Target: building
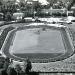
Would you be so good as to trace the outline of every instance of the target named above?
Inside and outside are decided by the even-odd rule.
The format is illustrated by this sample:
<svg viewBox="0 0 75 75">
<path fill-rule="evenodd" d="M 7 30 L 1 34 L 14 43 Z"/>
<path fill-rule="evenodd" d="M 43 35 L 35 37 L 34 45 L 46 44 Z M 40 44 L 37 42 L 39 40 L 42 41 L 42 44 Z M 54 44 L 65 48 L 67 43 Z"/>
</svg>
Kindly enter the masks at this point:
<svg viewBox="0 0 75 75">
<path fill-rule="evenodd" d="M 51 15 L 55 13 L 59 13 L 64 14 L 62 13 L 67 14 L 67 9 L 63 8 L 64 9 L 54 9 L 48 8 L 50 9 L 42 9 L 41 13 L 47 13 L 51 14 Z"/>
<path fill-rule="evenodd" d="M 72 2 L 74 1 L 72 0 L 46 0 L 51 3 L 56 3 L 58 1 L 62 1 L 63 3 Z"/>
<path fill-rule="evenodd" d="M 64 3 L 70 2 L 70 3 L 74 1 L 72 0 L 58 0 L 61 1 Z"/>
<path fill-rule="evenodd" d="M 2 4 L 6 4 L 7 2 L 11 2 L 15 3 L 16 0 L 0 0 L 2 3 Z"/>
<path fill-rule="evenodd" d="M 10 1 L 15 2 L 17 0 L 3 0 L 1 1 L 6 2 Z"/>
<path fill-rule="evenodd" d="M 73 11 L 73 15 L 75 16 L 75 4 L 71 7 L 71 11 Z"/>
</svg>

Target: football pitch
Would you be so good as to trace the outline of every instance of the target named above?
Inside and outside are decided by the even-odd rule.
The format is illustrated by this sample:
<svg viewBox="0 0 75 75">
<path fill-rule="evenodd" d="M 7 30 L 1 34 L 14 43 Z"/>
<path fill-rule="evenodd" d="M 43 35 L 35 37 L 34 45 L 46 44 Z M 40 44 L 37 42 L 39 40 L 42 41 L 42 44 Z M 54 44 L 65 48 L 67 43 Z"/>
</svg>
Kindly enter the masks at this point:
<svg viewBox="0 0 75 75">
<path fill-rule="evenodd" d="M 64 53 L 65 52 L 65 48 L 64 47 L 62 38 L 61 33 L 61 32 L 57 30 L 47 29 L 46 28 L 43 32 L 42 28 L 36 28 L 32 29 L 29 29 L 17 31 L 14 38 L 13 44 L 10 50 L 12 50 L 10 51 L 16 54 L 17 53 Z"/>
</svg>

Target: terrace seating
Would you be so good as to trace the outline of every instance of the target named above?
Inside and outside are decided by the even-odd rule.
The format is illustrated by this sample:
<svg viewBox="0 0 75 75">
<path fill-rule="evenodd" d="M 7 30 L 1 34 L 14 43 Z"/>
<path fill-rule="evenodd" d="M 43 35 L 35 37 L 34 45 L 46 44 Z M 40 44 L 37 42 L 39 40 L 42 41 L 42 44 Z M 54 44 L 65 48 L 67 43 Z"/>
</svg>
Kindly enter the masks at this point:
<svg viewBox="0 0 75 75">
<path fill-rule="evenodd" d="M 10 30 L 14 29 L 14 27 L 7 27 L 9 28 L 5 28 L 2 33 L 0 37 L 0 50 L 2 46 L 7 35 Z"/>
</svg>

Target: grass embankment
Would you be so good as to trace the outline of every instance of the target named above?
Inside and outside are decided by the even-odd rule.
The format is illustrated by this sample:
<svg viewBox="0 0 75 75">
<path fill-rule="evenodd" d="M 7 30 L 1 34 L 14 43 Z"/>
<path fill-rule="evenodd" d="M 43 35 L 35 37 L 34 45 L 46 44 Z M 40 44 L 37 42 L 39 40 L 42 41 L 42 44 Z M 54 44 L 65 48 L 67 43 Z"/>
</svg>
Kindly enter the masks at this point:
<svg viewBox="0 0 75 75">
<path fill-rule="evenodd" d="M 0 50 L 2 46 L 7 35 L 9 31 L 13 30 L 15 28 L 13 27 L 10 26 L 10 27 L 4 29 L 0 37 Z"/>
</svg>

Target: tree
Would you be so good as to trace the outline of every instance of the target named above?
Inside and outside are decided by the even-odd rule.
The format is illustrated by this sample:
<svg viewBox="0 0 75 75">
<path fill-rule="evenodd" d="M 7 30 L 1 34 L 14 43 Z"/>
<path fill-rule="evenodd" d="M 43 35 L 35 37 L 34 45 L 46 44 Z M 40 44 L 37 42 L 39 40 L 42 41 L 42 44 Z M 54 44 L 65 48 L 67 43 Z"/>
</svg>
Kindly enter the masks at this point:
<svg viewBox="0 0 75 75">
<path fill-rule="evenodd" d="M 36 12 L 40 11 L 37 9 L 41 9 L 41 4 L 37 1 L 33 1 L 33 8 Z"/>
<path fill-rule="evenodd" d="M 70 10 L 73 5 L 75 4 L 75 0 L 70 0 L 72 1 L 69 1 L 65 4 L 67 9 Z"/>
<path fill-rule="evenodd" d="M 51 6 L 58 1 L 56 0 L 47 0 L 50 4 Z"/>
<path fill-rule="evenodd" d="M 2 2 L 0 0 L 0 5 L 2 5 Z"/>
</svg>

